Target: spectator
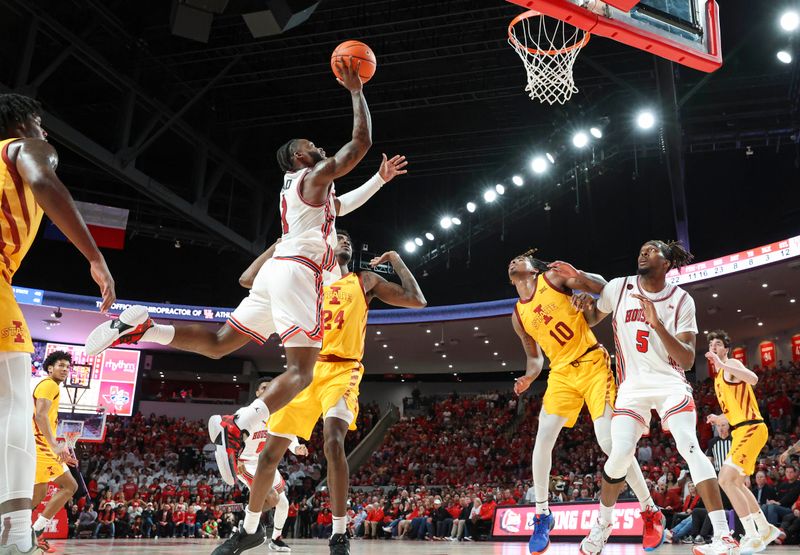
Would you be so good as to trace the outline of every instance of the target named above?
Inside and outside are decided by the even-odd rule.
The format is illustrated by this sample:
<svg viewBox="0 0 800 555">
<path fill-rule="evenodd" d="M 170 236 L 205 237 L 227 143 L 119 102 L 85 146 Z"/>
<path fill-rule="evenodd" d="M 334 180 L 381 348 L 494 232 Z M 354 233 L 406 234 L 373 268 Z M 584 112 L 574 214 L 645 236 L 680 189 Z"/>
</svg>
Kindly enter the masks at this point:
<svg viewBox="0 0 800 555">
<path fill-rule="evenodd" d="M 204 522 L 201 531 L 201 538 L 217 539 L 219 537 L 218 530 L 218 522 L 214 519 L 209 519 Z"/>
<path fill-rule="evenodd" d="M 148 502 L 142 513 L 142 533 L 144 537 L 149 539 L 153 535 L 154 525 L 154 520 L 155 514 L 154 505 L 152 502 Z"/>
<path fill-rule="evenodd" d="M 77 536 L 77 530 L 80 513 L 79 508 L 77 504 L 73 504 L 69 507 L 68 516 L 68 538 L 72 539 Z"/>
<path fill-rule="evenodd" d="M 179 503 L 173 513 L 173 519 L 174 533 L 175 537 L 188 537 L 186 522 L 186 513 L 183 505 Z"/>
<path fill-rule="evenodd" d="M 79 535 L 83 531 L 87 531 L 91 530 L 93 534 L 96 527 L 98 514 L 94 509 L 92 503 L 88 503 L 80 514 L 78 520 L 77 534 Z"/>
<path fill-rule="evenodd" d="M 103 509 L 98 517 L 96 526 L 93 537 L 98 538 L 101 533 L 108 533 L 108 537 L 113 539 L 115 536 L 115 513 L 111 503 L 107 503 L 104 509 Z"/>
<path fill-rule="evenodd" d="M 155 522 L 156 526 L 156 532 L 155 537 L 169 538 L 173 536 L 174 526 L 172 519 L 172 514 L 170 505 L 166 503 L 162 505 L 162 508 L 156 514 Z"/>
<path fill-rule="evenodd" d="M 434 502 L 434 511 L 431 518 L 431 534 L 434 540 L 441 541 L 445 539 L 449 534 L 451 532 L 454 520 L 447 507 L 444 506 L 441 500 L 437 499 Z"/>
<path fill-rule="evenodd" d="M 332 528 L 332 514 L 329 508 L 325 507 L 319 514 L 316 522 L 312 527 L 312 537 L 319 538 L 327 538 L 330 536 Z M 381 519 L 382 517 L 382 508 L 381 510 Z"/>
<path fill-rule="evenodd" d="M 767 504 L 768 500 L 777 500 L 777 495 L 774 487 L 768 484 L 766 474 L 763 470 L 759 470 L 756 474 L 755 484 L 753 485 L 751 489 L 758 503 L 762 505 Z"/>
<path fill-rule="evenodd" d="M 128 538 L 130 534 L 130 516 L 128 513 L 126 505 L 120 503 L 115 512 L 115 519 L 114 536 L 118 538 Z"/>
<path fill-rule="evenodd" d="M 780 526 L 782 519 L 786 516 L 792 513 L 792 508 L 800 496 L 800 482 L 797 478 L 797 469 L 791 465 L 785 466 L 785 480 L 780 482 L 776 487 L 777 500 L 768 500 L 766 504 L 761 507 L 769 523 L 776 526 Z"/>
</svg>

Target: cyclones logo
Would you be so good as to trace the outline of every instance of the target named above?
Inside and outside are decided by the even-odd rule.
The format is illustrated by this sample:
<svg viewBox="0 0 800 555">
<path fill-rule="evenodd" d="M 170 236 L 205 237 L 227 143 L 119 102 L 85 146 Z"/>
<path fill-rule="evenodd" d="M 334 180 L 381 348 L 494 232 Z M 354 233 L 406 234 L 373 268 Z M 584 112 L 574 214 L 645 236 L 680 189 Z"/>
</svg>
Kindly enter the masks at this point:
<svg viewBox="0 0 800 555">
<path fill-rule="evenodd" d="M 521 522 L 521 515 L 513 510 L 508 510 L 504 512 L 501 522 L 501 526 L 502 530 L 512 533 L 518 533 L 520 528 Z"/>
</svg>

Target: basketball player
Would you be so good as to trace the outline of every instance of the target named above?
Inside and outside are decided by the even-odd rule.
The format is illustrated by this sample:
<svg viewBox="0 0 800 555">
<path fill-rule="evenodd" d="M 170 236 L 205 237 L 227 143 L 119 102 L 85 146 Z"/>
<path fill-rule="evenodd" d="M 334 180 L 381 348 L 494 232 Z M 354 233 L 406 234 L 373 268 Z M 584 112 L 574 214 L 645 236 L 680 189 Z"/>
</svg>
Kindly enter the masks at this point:
<svg viewBox="0 0 800 555">
<path fill-rule="evenodd" d="M 582 313 L 571 304 L 571 289 L 577 285 L 575 278 L 564 278 L 543 261 L 533 258 L 534 250 L 513 258 L 508 267 L 508 275 L 519 296 L 512 318 L 513 328 L 521 340 L 527 359 L 526 374 L 515 381 L 514 390 L 519 395 L 527 390 L 542 370 L 544 352 L 550 361 L 550 372 L 546 391 L 544 395 L 532 457 L 536 510 L 533 532 L 529 541 L 529 552 L 533 555 L 544 553 L 549 547 L 549 533 L 555 523 L 548 506 L 548 491 L 553 449 L 562 427 L 574 427 L 585 402 L 593 420 L 598 443 L 604 453 L 609 454 L 611 441 L 610 431 L 612 410 L 616 390 L 606 351 L 599 344 Z M 640 501 L 644 523 L 643 544 L 646 550 L 660 545 L 664 532 L 663 517 L 651 497 L 638 464 L 631 460 L 627 481 Z M 600 287 L 605 283 L 602 277 L 581 273 L 586 279 L 596 281 Z"/>
<path fill-rule="evenodd" d="M 728 357 L 731 341 L 727 333 L 722 330 L 716 330 L 707 335 L 709 350 L 705 357 L 714 365 L 714 387 L 723 415 L 710 414 L 706 421 L 714 426 L 729 422 L 733 442 L 728 455 L 720 469 L 718 481 L 740 519 L 745 530 L 745 536 L 740 540 L 741 554 L 748 555 L 762 551 L 779 536 L 780 530 L 768 522 L 752 492 L 745 483 L 745 477 L 753 475 L 758 456 L 768 440 L 768 430 L 760 413 L 753 387 L 758 381 L 757 375 L 745 367 L 739 360 Z"/>
<path fill-rule="evenodd" d="M 55 351 L 45 359 L 43 366 L 48 373 L 47 377 L 37 384 L 33 391 L 34 413 L 33 419 L 36 448 L 36 475 L 32 503 L 32 509 L 36 508 L 47 495 L 49 482 L 55 483 L 58 489 L 45 506 L 33 525 L 33 529 L 38 539 L 38 545 L 44 552 L 53 552 L 45 539 L 41 537 L 46 527 L 56 514 L 77 491 L 78 485 L 66 465 L 77 466 L 77 460 L 65 442 L 56 442 L 56 435 L 60 394 L 60 386 L 68 376 L 72 360 L 70 354 L 62 351 Z"/>
<path fill-rule="evenodd" d="M 44 212 L 88 260 L 92 278 L 100 288 L 102 296 L 101 311 L 107 310 L 115 299 L 113 278 L 74 204 L 71 196 L 55 173 L 58 162 L 57 152 L 47 141 L 41 122 L 41 107 L 37 101 L 18 94 L 0 94 L 0 207 L 0 341 L 0 487 L 0 519 L 2 523 L 0 555 L 39 552 L 31 528 L 31 505 L 36 467 L 36 456 L 31 416 L 33 412 L 30 384 L 32 343 L 30 333 L 11 286 L 12 279 L 33 242 Z"/>
<path fill-rule="evenodd" d="M 352 257 L 352 241 L 347 233 L 340 230 L 335 255 L 342 278 L 324 289 L 324 334 L 322 350 L 314 369 L 312 384 L 285 407 L 272 415 L 269 421 L 270 434 L 259 458 L 257 475 L 272 476 L 293 437 L 309 438 L 317 421 L 323 417 L 324 451 L 328 466 L 328 484 L 333 521 L 329 546 L 331 555 L 349 555 L 349 540 L 346 533 L 349 471 L 344 449 L 346 431 L 356 429 L 359 386 L 364 370 L 362 363 L 369 303 L 374 297 L 394 307 L 423 308 L 427 302 L 416 280 L 397 253 L 390 251 L 370 261 L 371 266 L 390 262 L 401 281 L 400 285 L 390 282 L 373 272 L 350 273 L 348 267 Z M 256 528 L 268 488 L 254 482 L 243 528 L 247 533 L 257 535 Z M 227 551 L 220 551 L 217 555 L 238 553 L 237 544 L 232 543 Z"/>
<path fill-rule="evenodd" d="M 617 353 L 617 378 L 619 386 L 611 427 L 611 451 L 603 469 L 599 516 L 590 533 L 581 543 L 580 550 L 584 555 L 595 555 L 601 552 L 612 530 L 613 511 L 639 440 L 649 429 L 651 409 L 658 411 L 664 429 L 671 432 L 679 452 L 686 461 L 693 481 L 703 500 L 714 529 L 714 538 L 711 544 L 693 546 L 694 555 L 739 555 L 739 545 L 731 538 L 713 465 L 700 449 L 696 435 L 697 418 L 691 388 L 683 373 L 694 365 L 697 328 L 694 301 L 683 289 L 666 283 L 666 273 L 691 261 L 692 255 L 677 242 L 667 243 L 653 239 L 640 248 L 636 276 L 615 279 L 604 285 L 587 278 L 565 263 L 555 263 L 554 268 L 562 277 L 575 279 L 577 288 L 601 295 L 588 320 L 594 323 L 613 313 L 612 323 Z"/>
<path fill-rule="evenodd" d="M 267 498 L 270 506 L 275 506 L 274 525 L 271 539 L 268 545 L 269 551 L 284 552 L 290 552 L 291 548 L 283 541 L 282 536 L 283 527 L 288 517 L 289 502 L 285 492 L 285 481 L 276 468 L 271 488 L 268 492 Z M 268 424 L 265 420 L 260 428 L 246 438 L 244 448 L 240 457 L 236 477 L 250 489 L 257 466 L 259 453 L 263 450 L 269 433 Z M 234 485 L 234 478 L 228 474 L 227 455 L 225 449 L 217 444 L 215 454 L 220 472 L 224 481 L 230 485 Z M 308 450 L 306 446 L 299 443 L 296 437 L 292 437 L 287 451 L 299 456 L 308 456 Z M 257 384 L 256 396 L 263 394 L 272 378 L 261 378 Z M 213 552 L 218 553 L 219 548 Z"/>
</svg>

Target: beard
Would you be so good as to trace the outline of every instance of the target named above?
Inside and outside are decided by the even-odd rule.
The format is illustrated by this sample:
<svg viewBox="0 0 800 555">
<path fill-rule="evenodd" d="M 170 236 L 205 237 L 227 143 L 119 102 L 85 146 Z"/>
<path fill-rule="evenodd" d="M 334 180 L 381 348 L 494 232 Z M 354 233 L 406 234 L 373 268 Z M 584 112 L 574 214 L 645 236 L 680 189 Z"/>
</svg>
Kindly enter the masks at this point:
<svg viewBox="0 0 800 555">
<path fill-rule="evenodd" d="M 322 155 L 317 151 L 313 150 L 308 153 L 314 162 L 316 164 L 322 161 L 323 159 Z"/>
<path fill-rule="evenodd" d="M 642 267 L 637 267 L 637 274 L 640 276 L 644 276 L 648 275 L 651 271 L 651 268 L 647 267 L 641 268 Z"/>
<path fill-rule="evenodd" d="M 341 251 L 336 253 L 336 257 L 338 262 L 343 265 L 349 264 L 352 259 L 352 254 L 348 252 L 344 251 Z"/>
</svg>

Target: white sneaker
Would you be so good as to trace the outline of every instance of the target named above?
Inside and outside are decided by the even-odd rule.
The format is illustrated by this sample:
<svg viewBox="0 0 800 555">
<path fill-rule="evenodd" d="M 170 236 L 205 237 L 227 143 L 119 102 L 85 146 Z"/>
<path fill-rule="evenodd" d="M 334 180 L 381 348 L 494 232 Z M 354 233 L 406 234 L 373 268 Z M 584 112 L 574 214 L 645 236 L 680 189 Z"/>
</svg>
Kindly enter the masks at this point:
<svg viewBox="0 0 800 555">
<path fill-rule="evenodd" d="M 729 536 L 723 537 L 715 537 L 711 543 L 703 545 L 695 545 L 693 548 L 693 555 L 740 555 L 740 546 L 734 539 Z"/>
<path fill-rule="evenodd" d="M 280 552 L 291 552 L 291 548 L 280 538 L 277 539 L 271 539 L 268 545 L 268 549 L 271 551 Z"/>
<path fill-rule="evenodd" d="M 235 485 L 235 479 L 231 471 L 231 467 L 228 461 L 227 451 L 224 446 L 222 441 L 220 441 L 220 435 L 225 434 L 221 425 L 222 417 L 219 415 L 214 415 L 210 417 L 208 424 L 209 436 L 212 443 L 215 444 L 215 458 L 221 477 L 225 483 L 231 486 Z"/>
<path fill-rule="evenodd" d="M 761 538 L 765 547 L 775 541 L 781 534 L 781 530 L 777 527 L 770 524 L 769 527 L 769 533 L 762 536 Z"/>
<path fill-rule="evenodd" d="M 86 354 L 90 356 L 96 355 L 108 348 L 120 344 L 134 344 L 141 340 L 142 336 L 153 324 L 145 306 L 133 305 L 121 312 L 118 317 L 99 325 L 91 332 L 86 341 L 85 348 Z"/>
<path fill-rule="evenodd" d="M 15 544 L 0 546 L 0 554 L 5 555 L 39 555 L 43 554 L 43 550 L 37 545 L 37 538 L 32 529 L 31 534 L 32 546 L 30 550 L 22 552 Z"/>
<path fill-rule="evenodd" d="M 579 550 L 582 555 L 597 555 L 601 553 L 612 531 L 612 527 L 611 524 L 603 525 L 599 518 L 598 518 L 587 537 L 583 539 L 580 545 Z"/>
<path fill-rule="evenodd" d="M 761 536 L 752 536 L 744 535 L 740 541 L 740 549 L 741 555 L 750 555 L 766 550 L 766 545 Z"/>
</svg>

